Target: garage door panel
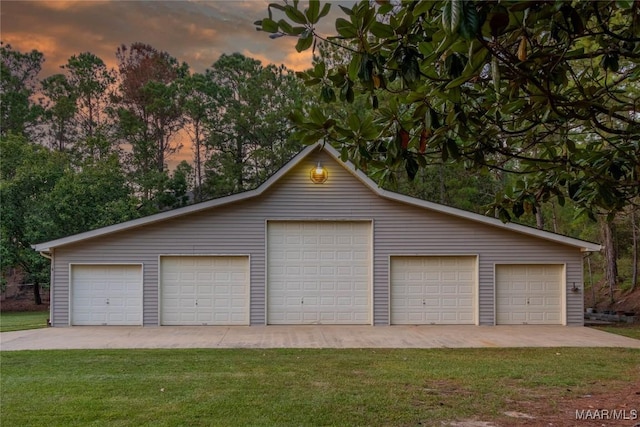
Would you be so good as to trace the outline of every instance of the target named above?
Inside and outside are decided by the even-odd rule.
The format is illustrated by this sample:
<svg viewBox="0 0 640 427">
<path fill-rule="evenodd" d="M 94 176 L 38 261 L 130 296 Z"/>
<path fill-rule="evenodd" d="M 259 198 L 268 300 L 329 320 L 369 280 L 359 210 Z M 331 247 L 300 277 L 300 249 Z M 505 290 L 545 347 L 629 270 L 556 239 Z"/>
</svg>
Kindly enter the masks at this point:
<svg viewBox="0 0 640 427">
<path fill-rule="evenodd" d="M 371 259 L 370 246 L 371 224 L 367 222 L 307 222 L 271 221 L 268 225 L 268 282 L 267 289 L 268 323 L 275 324 L 325 323 L 330 324 L 370 324 L 370 285 Z M 279 253 L 293 254 L 282 258 Z"/>
<path fill-rule="evenodd" d="M 71 265 L 71 325 L 142 325 L 142 265 L 108 264 L 110 265 Z"/>
<path fill-rule="evenodd" d="M 518 264 L 514 265 L 496 265 L 496 324 L 562 324 L 562 299 L 563 265 L 545 264 L 535 265 Z"/>
<path fill-rule="evenodd" d="M 161 256 L 161 324 L 166 325 L 249 325 L 249 258 L 245 256 Z"/>
<path fill-rule="evenodd" d="M 391 324 L 474 324 L 475 320 L 476 258 L 472 256 L 414 256 L 408 257 L 396 256 L 391 258 Z"/>
</svg>

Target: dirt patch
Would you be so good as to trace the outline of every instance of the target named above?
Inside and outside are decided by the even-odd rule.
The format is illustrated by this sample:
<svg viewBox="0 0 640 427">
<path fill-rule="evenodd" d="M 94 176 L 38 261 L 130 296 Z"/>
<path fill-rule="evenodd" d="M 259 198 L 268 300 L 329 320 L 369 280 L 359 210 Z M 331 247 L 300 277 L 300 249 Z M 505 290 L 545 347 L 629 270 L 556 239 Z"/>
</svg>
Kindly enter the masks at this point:
<svg viewBox="0 0 640 427">
<path fill-rule="evenodd" d="M 608 310 L 615 312 L 624 312 L 635 313 L 640 316 L 640 289 L 637 289 L 633 292 L 625 291 L 618 289 L 614 290 L 614 302 L 612 305 L 609 290 L 603 283 L 595 284 L 595 301 L 592 290 L 589 288 L 585 290 L 584 301 L 584 306 L 594 308 L 600 312 Z"/>
<path fill-rule="evenodd" d="M 21 295 L 11 298 L 7 298 L 1 301 L 0 302 L 0 312 L 24 312 L 47 311 L 49 310 L 49 293 L 41 290 L 42 304 L 36 305 L 34 301 L 33 295 Z"/>
<path fill-rule="evenodd" d="M 610 385 L 605 389 L 595 382 L 592 386 L 592 391 L 588 393 L 579 393 L 569 389 L 565 390 L 562 395 L 555 397 L 546 397 L 538 396 L 518 402 L 506 410 L 504 416 L 494 421 L 497 426 L 530 426 L 567 427 L 571 426 L 598 427 L 606 426 L 629 427 L 640 425 L 640 379 L 634 382 L 621 384 L 614 386 Z M 528 416 L 515 417 L 511 414 L 523 414 Z"/>
</svg>

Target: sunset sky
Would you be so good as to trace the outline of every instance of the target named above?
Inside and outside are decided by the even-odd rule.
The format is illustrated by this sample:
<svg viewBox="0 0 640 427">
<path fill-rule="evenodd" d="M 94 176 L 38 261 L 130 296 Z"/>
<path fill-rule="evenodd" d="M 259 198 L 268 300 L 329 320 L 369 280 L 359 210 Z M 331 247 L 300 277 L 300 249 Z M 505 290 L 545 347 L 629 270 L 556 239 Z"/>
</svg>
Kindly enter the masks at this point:
<svg viewBox="0 0 640 427">
<path fill-rule="evenodd" d="M 71 56 L 84 52 L 94 53 L 110 67 L 116 68 L 115 52 L 118 46 L 139 42 L 146 43 L 189 64 L 193 72 L 202 72 L 209 67 L 224 53 L 230 54 L 236 52 L 260 60 L 264 63 L 283 64 L 296 71 L 307 68 L 311 62 L 311 52 L 297 53 L 294 47 L 296 39 L 285 37 L 273 40 L 266 33 L 256 31 L 254 22 L 267 16 L 267 4 L 282 0 L 218 0 L 196 1 L 181 0 L 171 1 L 96 1 L 92 0 L 76 1 L 55 0 L 51 1 L 2 0 L 0 4 L 0 39 L 17 50 L 25 52 L 35 49 L 43 53 L 45 60 L 40 78 L 61 72 L 60 68 Z M 332 13 L 321 22 L 320 31 L 324 34 L 333 34 L 335 17 L 341 10 L 333 3 Z M 191 160 L 192 154 L 185 140 L 185 147 L 169 161 L 170 168 L 182 159 Z M 350 1 L 339 1 L 346 5 Z"/>
<path fill-rule="evenodd" d="M 284 64 L 299 71 L 310 64 L 310 52 L 299 54 L 294 50 L 295 40 L 291 38 L 269 39 L 268 34 L 256 31 L 253 22 L 267 16 L 267 5 L 275 0 L 143 1 L 62 1 L 12 1 L 2 0 L 0 7 L 0 31 L 2 41 L 12 45 L 14 49 L 25 51 L 36 49 L 44 53 L 46 60 L 43 70 L 43 77 L 59 71 L 59 66 L 65 63 L 71 55 L 89 51 L 99 56 L 110 66 L 115 66 L 115 52 L 118 45 L 136 42 L 147 43 L 189 64 L 194 71 L 201 72 L 212 65 L 221 54 L 238 52 L 267 63 Z M 326 19 L 324 26 L 329 32 L 332 28 L 332 19 Z"/>
</svg>

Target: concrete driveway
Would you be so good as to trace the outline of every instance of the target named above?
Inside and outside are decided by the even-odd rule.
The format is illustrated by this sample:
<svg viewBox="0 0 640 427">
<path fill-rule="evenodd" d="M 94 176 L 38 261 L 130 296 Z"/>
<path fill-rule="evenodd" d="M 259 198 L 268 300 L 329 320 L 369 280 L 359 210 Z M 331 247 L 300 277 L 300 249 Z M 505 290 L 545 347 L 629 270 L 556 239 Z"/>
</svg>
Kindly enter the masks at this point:
<svg viewBox="0 0 640 427">
<path fill-rule="evenodd" d="M 620 336 L 585 327 L 541 326 L 526 325 L 519 326 L 341 326 L 312 325 L 308 326 L 194 327 L 84 327 L 52 328 L 0 333 L 0 350 L 81 349 L 181 348 L 466 348 L 499 347 L 615 347 L 640 348 L 640 340 Z"/>
</svg>

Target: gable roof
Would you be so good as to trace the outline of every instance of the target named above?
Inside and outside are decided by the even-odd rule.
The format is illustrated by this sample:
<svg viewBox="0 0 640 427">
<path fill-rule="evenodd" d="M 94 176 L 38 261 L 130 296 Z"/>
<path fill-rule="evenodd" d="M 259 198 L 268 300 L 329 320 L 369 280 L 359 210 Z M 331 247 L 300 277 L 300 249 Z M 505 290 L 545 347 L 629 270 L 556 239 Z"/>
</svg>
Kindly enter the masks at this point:
<svg viewBox="0 0 640 427">
<path fill-rule="evenodd" d="M 404 195 L 383 189 L 350 162 L 344 162 L 340 159 L 340 155 L 331 145 L 319 142 L 305 148 L 260 186 L 255 189 L 148 216 L 101 228 L 33 245 L 32 248 L 40 252 L 48 252 L 54 248 L 114 233 L 139 227 L 214 208 L 257 197 L 261 195 L 315 150 L 323 150 L 373 192 L 383 198 L 423 208 L 448 215 L 465 219 L 562 244 L 578 248 L 584 252 L 601 251 L 601 245 L 553 233 L 514 223 L 503 223 L 498 219 Z"/>
</svg>

